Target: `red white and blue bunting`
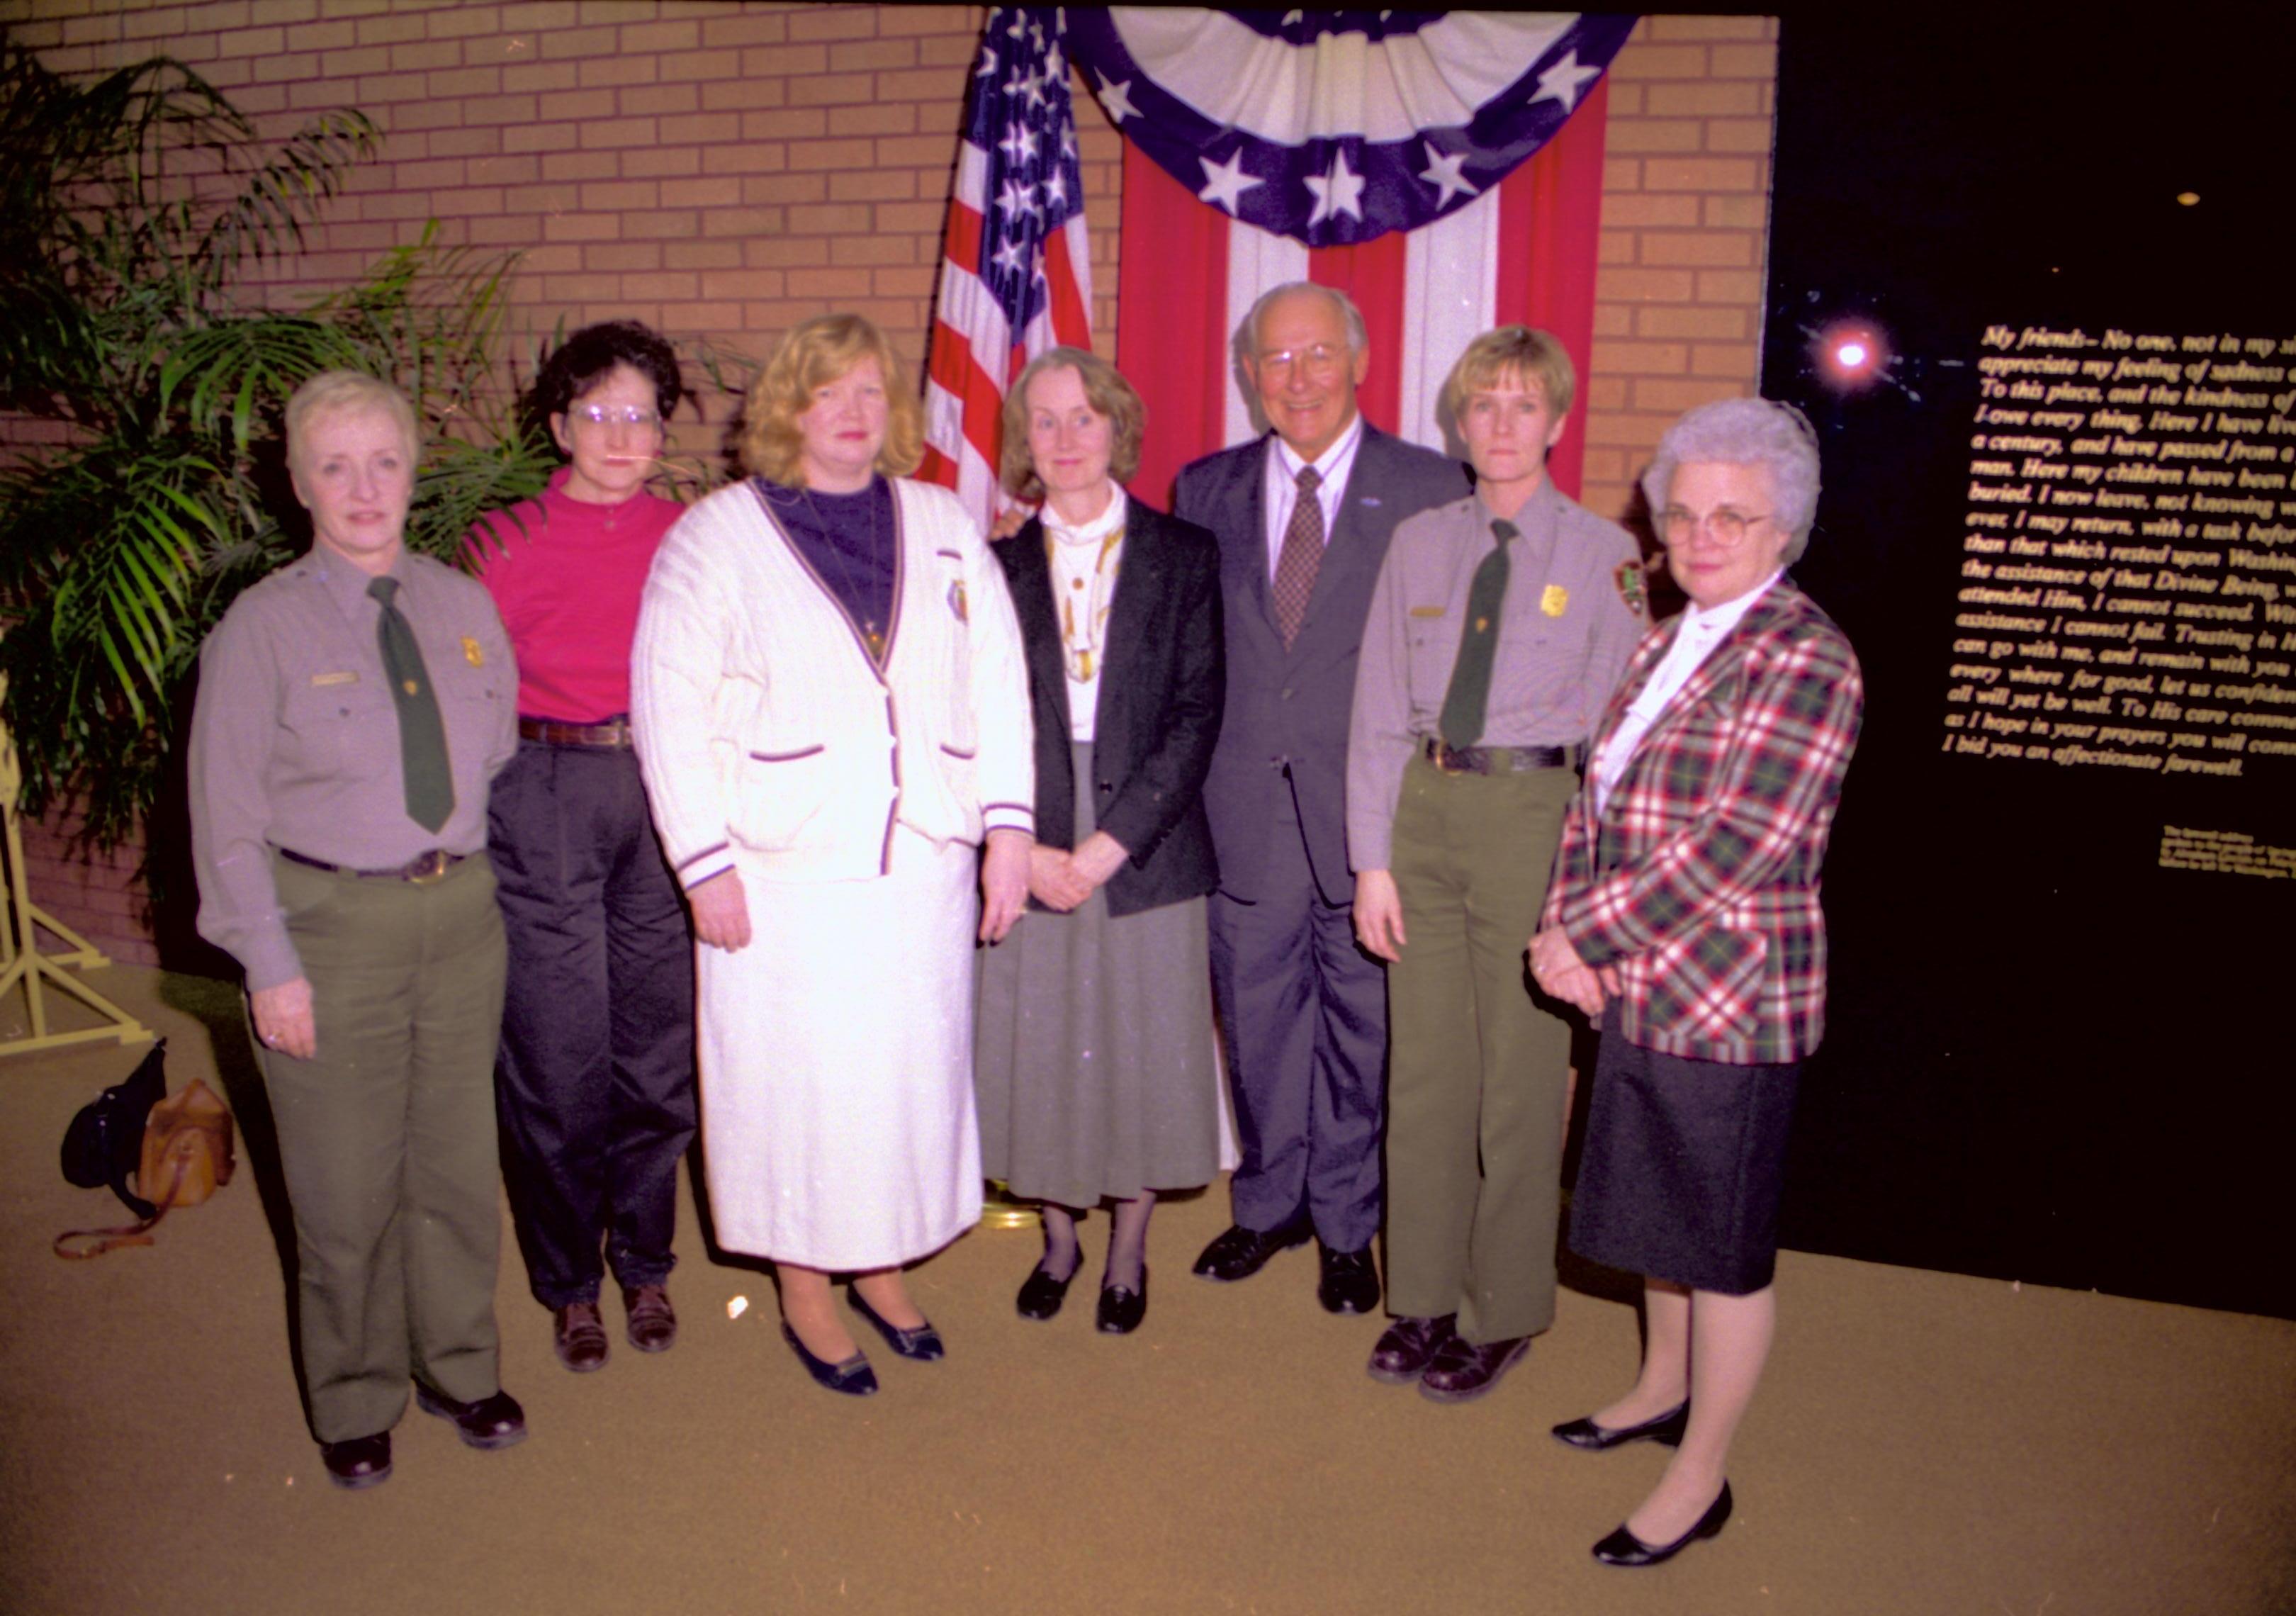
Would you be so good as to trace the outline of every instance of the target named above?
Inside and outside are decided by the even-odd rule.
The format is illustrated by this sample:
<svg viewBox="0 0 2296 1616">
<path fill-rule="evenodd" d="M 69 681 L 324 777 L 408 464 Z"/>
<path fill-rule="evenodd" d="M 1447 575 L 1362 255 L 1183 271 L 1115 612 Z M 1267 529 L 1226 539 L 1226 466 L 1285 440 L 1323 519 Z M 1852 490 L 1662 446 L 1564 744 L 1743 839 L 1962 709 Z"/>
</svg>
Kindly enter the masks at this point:
<svg viewBox="0 0 2296 1616">
<path fill-rule="evenodd" d="M 1426 226 L 1486 193 L 1554 136 L 1624 44 L 1636 20 L 1633 15 L 1483 12 L 1070 7 L 1065 12 L 1067 48 L 1119 130 L 1174 179 L 1232 217 L 1316 248 L 1349 245 Z"/>
</svg>

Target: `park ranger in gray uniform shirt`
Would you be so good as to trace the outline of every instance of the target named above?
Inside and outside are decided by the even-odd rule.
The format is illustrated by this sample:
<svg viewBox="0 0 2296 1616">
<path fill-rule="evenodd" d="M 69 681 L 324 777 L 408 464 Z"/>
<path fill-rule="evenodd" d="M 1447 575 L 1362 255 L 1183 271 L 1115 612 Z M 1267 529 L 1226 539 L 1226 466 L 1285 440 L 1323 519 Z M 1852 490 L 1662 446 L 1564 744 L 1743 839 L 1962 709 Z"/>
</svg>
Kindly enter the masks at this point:
<svg viewBox="0 0 2296 1616">
<path fill-rule="evenodd" d="M 190 745 L 189 775 L 201 932 L 242 962 L 298 1239 L 299 1336 L 311 1424 L 332 1480 L 349 1489 L 375 1485 L 390 1474 L 390 1430 L 404 1411 L 410 1379 L 425 1410 L 452 1420 L 472 1447 L 501 1448 L 524 1435 L 523 1412 L 499 1386 L 493 1301 L 499 1226 L 493 1069 L 504 990 L 504 938 L 486 853 L 488 783 L 515 751 L 515 665 L 496 608 L 480 585 L 402 546 L 417 447 L 412 411 L 396 390 L 369 377 L 334 371 L 307 381 L 288 406 L 289 459 L 297 495 L 313 516 L 313 550 L 239 597 L 206 644 Z"/>
<path fill-rule="evenodd" d="M 1370 1373 L 1447 1402 L 1487 1392 L 1554 1316 L 1554 1250 L 1569 1057 L 1568 1025 L 1531 1001 L 1522 968 L 1585 745 L 1644 627 L 1639 548 L 1622 529 L 1584 511 L 1546 480 L 1543 462 L 1566 421 L 1575 381 L 1567 354 L 1546 333 L 1510 325 L 1479 337 L 1454 367 L 1444 391 L 1479 478 L 1476 496 L 1414 516 L 1398 528 L 1372 600 L 1356 685 L 1348 756 L 1348 833 L 1358 939 L 1389 964 L 1390 1051 L 1387 1144 L 1388 1329 L 1374 1349 Z"/>
</svg>

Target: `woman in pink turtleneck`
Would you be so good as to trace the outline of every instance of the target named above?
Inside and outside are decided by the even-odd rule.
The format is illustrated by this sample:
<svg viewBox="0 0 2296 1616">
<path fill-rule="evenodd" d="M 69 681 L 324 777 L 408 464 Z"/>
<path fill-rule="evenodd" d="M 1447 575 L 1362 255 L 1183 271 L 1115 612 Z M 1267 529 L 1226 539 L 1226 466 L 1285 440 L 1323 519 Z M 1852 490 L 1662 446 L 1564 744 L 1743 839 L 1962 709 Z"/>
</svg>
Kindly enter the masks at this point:
<svg viewBox="0 0 2296 1616">
<path fill-rule="evenodd" d="M 603 1367 L 610 1351 L 599 1298 L 608 1266 L 622 1287 L 629 1345 L 646 1353 L 668 1348 L 677 1325 L 664 1284 L 673 1262 L 676 1171 L 695 1130 L 692 947 L 683 900 L 656 841 L 628 727 L 630 648 L 644 585 L 658 546 L 684 507 L 647 492 L 683 383 L 675 354 L 664 339 L 636 322 L 613 322 L 579 330 L 550 356 L 537 381 L 533 404 L 568 459 L 540 497 L 487 518 L 471 539 L 481 579 L 495 599 L 515 651 L 520 676 L 518 755 L 493 784 L 488 841 L 509 939 L 509 981 L 496 1087 L 509 1192 L 534 1296 L 553 1313 L 559 1361 L 577 1374 Z"/>
</svg>

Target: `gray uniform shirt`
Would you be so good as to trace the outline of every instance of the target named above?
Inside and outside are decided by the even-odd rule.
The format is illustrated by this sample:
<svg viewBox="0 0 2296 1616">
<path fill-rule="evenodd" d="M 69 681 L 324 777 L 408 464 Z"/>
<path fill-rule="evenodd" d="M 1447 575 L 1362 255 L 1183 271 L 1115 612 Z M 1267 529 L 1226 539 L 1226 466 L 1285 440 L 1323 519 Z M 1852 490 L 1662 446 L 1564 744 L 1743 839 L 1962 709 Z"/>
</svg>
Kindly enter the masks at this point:
<svg viewBox="0 0 2296 1616">
<path fill-rule="evenodd" d="M 1646 625 L 1640 603 L 1639 546 L 1622 529 L 1587 512 L 1545 481 L 1513 520 L 1521 535 L 1513 543 L 1481 744 L 1499 747 L 1568 745 L 1588 738 Z M 1398 526 L 1374 591 L 1364 636 L 1350 722 L 1347 792 L 1349 853 L 1354 870 L 1390 868 L 1391 831 L 1405 767 L 1425 737 L 1435 735 L 1460 645 L 1469 591 L 1476 568 L 1496 546 L 1489 511 L 1474 496 L 1419 513 Z M 1632 580 L 1621 578 L 1622 566 L 1638 570 Z"/>
<path fill-rule="evenodd" d="M 382 667 L 378 638 L 379 604 L 365 593 L 370 575 L 316 544 L 312 552 L 242 594 L 204 645 L 188 761 L 194 863 L 201 895 L 198 931 L 242 962 L 250 991 L 277 986 L 303 975 L 274 884 L 270 849 L 278 847 L 346 868 L 381 869 L 407 863 L 433 848 L 471 855 L 487 843 L 488 783 L 516 751 L 516 666 L 496 607 L 481 585 L 429 558 L 403 554 L 390 571 L 401 582 L 397 603 L 414 632 L 442 711 L 455 799 L 453 813 L 435 834 L 407 816 L 397 714 Z"/>
</svg>

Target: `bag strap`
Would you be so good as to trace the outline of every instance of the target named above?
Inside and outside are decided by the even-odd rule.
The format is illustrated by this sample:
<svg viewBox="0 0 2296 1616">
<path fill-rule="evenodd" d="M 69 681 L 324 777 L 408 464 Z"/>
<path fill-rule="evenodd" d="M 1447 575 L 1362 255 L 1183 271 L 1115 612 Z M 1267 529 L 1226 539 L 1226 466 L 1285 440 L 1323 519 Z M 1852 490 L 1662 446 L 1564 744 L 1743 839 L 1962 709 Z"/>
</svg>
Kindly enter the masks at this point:
<svg viewBox="0 0 2296 1616">
<path fill-rule="evenodd" d="M 94 1258 L 126 1246 L 148 1246 L 153 1243 L 149 1232 L 163 1218 L 174 1204 L 188 1169 L 188 1155 L 183 1152 L 173 1152 L 172 1156 L 173 1175 L 163 1197 L 155 1205 L 152 1215 L 135 1225 L 107 1228 L 67 1231 L 52 1242 L 52 1250 L 57 1257 L 72 1260 Z M 91 1238 L 94 1244 L 79 1248 L 67 1243 Z"/>
</svg>

